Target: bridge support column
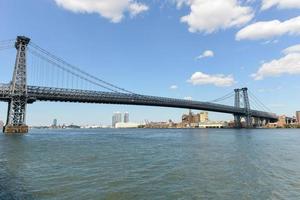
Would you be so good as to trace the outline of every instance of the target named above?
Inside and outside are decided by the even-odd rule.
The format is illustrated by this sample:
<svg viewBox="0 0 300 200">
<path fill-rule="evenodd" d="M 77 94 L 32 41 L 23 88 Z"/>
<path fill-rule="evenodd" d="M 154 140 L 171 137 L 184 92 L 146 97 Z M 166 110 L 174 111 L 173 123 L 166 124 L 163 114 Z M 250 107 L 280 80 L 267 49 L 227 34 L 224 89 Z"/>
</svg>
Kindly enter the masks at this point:
<svg viewBox="0 0 300 200">
<path fill-rule="evenodd" d="M 242 128 L 241 117 L 240 115 L 234 115 L 234 124 L 235 128 Z"/>
<path fill-rule="evenodd" d="M 245 116 L 246 128 L 252 128 L 253 126 L 252 118 L 251 113 L 250 104 L 248 94 L 248 89 L 246 88 L 242 88 L 243 96 L 244 103 L 246 114 Z"/>
<path fill-rule="evenodd" d="M 28 132 L 28 127 L 25 122 L 26 111 L 27 101 L 27 85 L 26 54 L 27 46 L 30 41 L 30 39 L 22 36 L 18 36 L 15 45 L 17 52 L 16 61 L 12 80 L 10 88 L 11 98 L 9 102 L 8 108 L 7 121 L 5 126 L 3 132 L 7 134 L 23 134 Z"/>
<path fill-rule="evenodd" d="M 261 119 L 257 117 L 256 118 L 255 116 L 254 121 L 253 127 L 261 127 Z"/>
<path fill-rule="evenodd" d="M 266 126 L 267 122 L 266 124 L 266 119 L 262 118 L 260 119 L 261 121 L 261 126 Z"/>
<path fill-rule="evenodd" d="M 235 94 L 235 100 L 234 104 L 236 108 L 240 108 L 240 89 L 236 89 L 234 90 Z M 242 128 L 241 120 L 241 116 L 237 114 L 234 114 L 234 124 L 235 128 Z"/>
</svg>

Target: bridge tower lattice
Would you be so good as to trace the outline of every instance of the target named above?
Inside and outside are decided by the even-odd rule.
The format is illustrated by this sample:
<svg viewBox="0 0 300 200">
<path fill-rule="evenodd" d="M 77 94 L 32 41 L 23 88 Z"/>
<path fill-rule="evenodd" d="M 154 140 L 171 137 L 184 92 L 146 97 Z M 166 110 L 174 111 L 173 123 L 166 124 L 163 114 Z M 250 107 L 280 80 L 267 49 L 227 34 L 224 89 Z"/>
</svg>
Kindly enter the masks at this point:
<svg viewBox="0 0 300 200">
<path fill-rule="evenodd" d="M 250 104 L 248 93 L 248 88 L 242 88 L 243 97 L 245 112 L 245 118 L 246 126 L 247 128 L 251 128 L 252 126 L 252 118 Z"/>
<path fill-rule="evenodd" d="M 240 89 L 236 89 L 234 90 L 235 94 L 235 98 L 234 105 L 236 108 L 241 108 L 241 95 L 242 97 L 243 107 L 245 110 L 245 114 L 241 115 L 237 114 L 234 115 L 234 119 L 235 127 L 238 128 L 242 128 L 242 126 L 241 119 L 244 118 L 245 120 L 245 124 L 246 128 L 252 128 L 253 126 L 252 120 L 252 116 L 250 104 L 248 93 L 248 88 L 242 88 Z"/>
<path fill-rule="evenodd" d="M 27 77 L 26 54 L 27 46 L 31 40 L 29 38 L 22 36 L 18 36 L 15 45 L 16 50 L 17 48 L 17 53 L 14 70 L 12 80 L 10 84 L 10 88 L 11 98 L 8 104 L 7 122 L 4 128 L 5 133 L 28 133 L 28 127 L 26 124 L 26 117 L 27 95 Z"/>
<path fill-rule="evenodd" d="M 241 105 L 240 98 L 240 89 L 236 89 L 234 90 L 235 94 L 235 98 L 234 105 L 236 108 L 240 108 L 240 103 Z M 241 122 L 241 116 L 237 114 L 234 115 L 234 120 L 235 126 L 236 128 L 240 128 L 242 127 Z"/>
</svg>

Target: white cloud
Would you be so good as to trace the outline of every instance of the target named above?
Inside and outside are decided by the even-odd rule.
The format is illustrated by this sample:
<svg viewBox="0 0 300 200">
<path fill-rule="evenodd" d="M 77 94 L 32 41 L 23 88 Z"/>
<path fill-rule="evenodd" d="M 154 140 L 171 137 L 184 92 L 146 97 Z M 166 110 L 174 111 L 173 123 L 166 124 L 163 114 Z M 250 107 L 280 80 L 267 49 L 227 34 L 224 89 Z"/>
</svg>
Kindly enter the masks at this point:
<svg viewBox="0 0 300 200">
<path fill-rule="evenodd" d="M 299 53 L 300 53 L 300 44 L 299 44 L 297 45 L 296 45 L 289 47 L 284 50 L 283 51 L 284 54 Z"/>
<path fill-rule="evenodd" d="M 272 60 L 272 61 L 265 63 L 260 67 L 256 73 L 251 75 L 255 80 L 261 80 L 265 78 L 266 77 L 276 77 L 285 74 L 293 75 L 300 74 L 300 44 L 298 45 L 292 46 L 282 51 L 285 55 L 281 58 Z"/>
<path fill-rule="evenodd" d="M 132 3 L 129 5 L 129 9 L 131 16 L 135 16 L 139 14 L 148 10 L 149 8 L 149 7 L 143 4 L 139 3 Z"/>
<path fill-rule="evenodd" d="M 177 85 L 171 85 L 170 88 L 171 90 L 175 90 L 179 88 L 178 87 Z"/>
<path fill-rule="evenodd" d="M 270 8 L 275 6 L 281 9 L 296 8 L 300 8 L 300 1 L 298 0 L 262 0 L 262 4 L 261 8 L 262 10 L 266 10 Z"/>
<path fill-rule="evenodd" d="M 140 13 L 148 10 L 148 6 L 144 4 L 139 3 L 133 0 L 55 0 L 55 1 L 57 5 L 73 12 L 80 13 L 97 13 L 103 17 L 108 19 L 112 22 L 116 23 L 120 22 L 123 18 L 124 17 L 124 13 L 128 12 L 131 16 L 134 16 Z"/>
<path fill-rule="evenodd" d="M 184 100 L 192 100 L 194 99 L 190 96 L 186 96 L 188 97 L 184 97 Z"/>
<path fill-rule="evenodd" d="M 205 51 L 200 55 L 195 58 L 198 59 L 209 57 L 214 57 L 214 52 L 210 50 L 207 50 Z"/>
<path fill-rule="evenodd" d="M 272 44 L 276 44 L 280 41 L 278 40 L 268 40 L 261 43 L 264 45 Z"/>
<path fill-rule="evenodd" d="M 236 35 L 236 40 L 241 40 L 245 39 L 252 40 L 267 39 L 286 34 L 293 35 L 300 35 L 300 16 L 293 18 L 282 22 L 278 20 L 267 21 L 263 21 L 252 24 L 247 26 L 239 31 Z"/>
<path fill-rule="evenodd" d="M 211 84 L 220 87 L 225 87 L 232 86 L 235 82 L 233 76 L 231 75 L 225 76 L 227 75 L 219 74 L 211 75 L 200 72 L 195 72 L 188 81 L 194 85 L 202 85 Z"/>
<path fill-rule="evenodd" d="M 249 7 L 240 5 L 240 1 L 236 0 L 177 0 L 177 7 L 181 7 L 183 5 L 188 5 L 190 8 L 190 12 L 188 15 L 181 17 L 181 22 L 188 24 L 190 32 L 198 32 L 211 33 L 219 30 L 220 29 L 224 29 L 243 25 L 250 21 L 254 17 L 253 10 Z"/>
</svg>

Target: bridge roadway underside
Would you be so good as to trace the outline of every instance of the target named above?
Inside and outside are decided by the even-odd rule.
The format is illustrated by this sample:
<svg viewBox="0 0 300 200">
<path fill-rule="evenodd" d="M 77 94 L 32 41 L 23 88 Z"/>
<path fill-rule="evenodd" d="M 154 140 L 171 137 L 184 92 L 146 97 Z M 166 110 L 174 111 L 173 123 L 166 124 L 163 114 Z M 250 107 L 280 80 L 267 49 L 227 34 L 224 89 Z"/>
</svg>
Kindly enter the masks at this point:
<svg viewBox="0 0 300 200">
<path fill-rule="evenodd" d="M 93 91 L 89 90 L 84 90 L 66 89 L 45 87 L 33 86 L 28 86 L 28 103 L 32 103 L 36 101 L 43 101 L 66 102 L 91 103 L 108 104 L 119 104 L 134 105 L 153 106 L 166 107 L 181 108 L 210 111 L 231 114 L 243 116 L 246 114 L 244 108 L 237 108 L 233 106 L 230 106 L 213 103 L 179 99 L 160 97 L 143 95 L 122 93 L 106 92 Z M 251 110 L 252 117 L 267 119 L 271 121 L 277 121 L 277 117 L 274 113 L 270 113 L 256 110 Z M 0 101 L 10 101 L 9 90 L 9 86 L 0 86 Z"/>
</svg>

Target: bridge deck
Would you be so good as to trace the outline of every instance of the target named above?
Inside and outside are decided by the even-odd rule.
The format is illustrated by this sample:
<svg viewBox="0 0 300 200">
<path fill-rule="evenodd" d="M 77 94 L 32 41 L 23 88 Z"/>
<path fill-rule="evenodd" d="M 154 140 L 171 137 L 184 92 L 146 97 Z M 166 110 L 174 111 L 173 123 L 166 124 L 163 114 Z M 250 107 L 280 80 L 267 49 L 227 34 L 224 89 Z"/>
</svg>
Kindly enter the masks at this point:
<svg viewBox="0 0 300 200">
<path fill-rule="evenodd" d="M 224 105 L 213 103 L 178 99 L 152 96 L 133 94 L 122 93 L 104 92 L 85 90 L 66 89 L 45 87 L 32 86 L 28 86 L 28 103 L 31 103 L 35 101 L 47 101 L 70 102 L 90 103 L 109 104 L 119 104 L 134 105 L 155 106 L 166 107 L 183 108 L 199 110 L 203 110 L 223 113 L 244 115 L 246 111 L 242 108 L 238 108 L 231 106 Z M 272 113 L 264 112 L 256 110 L 251 110 L 251 116 L 256 117 L 265 118 L 273 120 L 277 120 L 276 114 Z M 8 85 L 0 85 L 0 100 L 4 101 L 8 101 L 10 98 Z"/>
</svg>

